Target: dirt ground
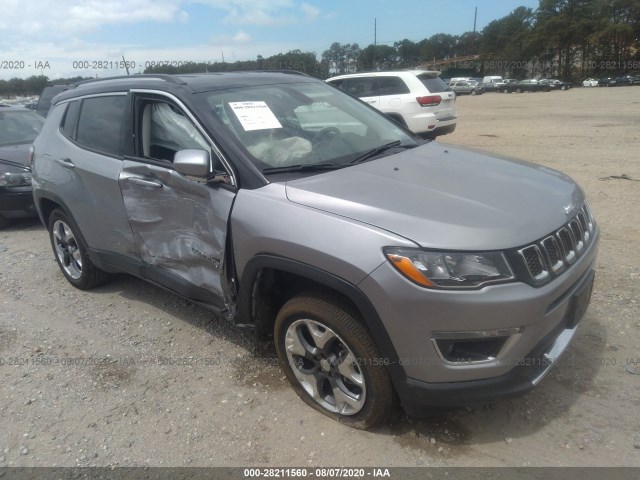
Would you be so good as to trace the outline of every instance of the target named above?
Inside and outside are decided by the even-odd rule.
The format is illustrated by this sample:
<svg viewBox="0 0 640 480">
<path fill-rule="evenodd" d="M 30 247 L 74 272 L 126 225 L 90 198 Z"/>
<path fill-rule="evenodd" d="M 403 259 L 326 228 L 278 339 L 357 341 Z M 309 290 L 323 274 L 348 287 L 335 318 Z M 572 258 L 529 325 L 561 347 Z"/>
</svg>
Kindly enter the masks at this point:
<svg viewBox="0 0 640 480">
<path fill-rule="evenodd" d="M 124 275 L 91 292 L 77 291 L 66 282 L 54 261 L 45 230 L 35 221 L 23 221 L 0 234 L 0 466 L 520 466 L 640 466 L 640 254 L 640 87 L 582 89 L 560 92 L 462 97 L 457 100 L 460 118 L 457 131 L 440 141 L 526 159 L 565 172 L 577 180 L 585 190 L 602 233 L 592 305 L 564 359 L 532 394 L 480 408 L 469 408 L 425 420 L 400 419 L 392 426 L 373 432 L 354 431 L 335 422 L 307 407 L 286 383 L 271 350 L 256 349 L 252 335 L 215 318 L 207 311 L 136 279 Z"/>
</svg>

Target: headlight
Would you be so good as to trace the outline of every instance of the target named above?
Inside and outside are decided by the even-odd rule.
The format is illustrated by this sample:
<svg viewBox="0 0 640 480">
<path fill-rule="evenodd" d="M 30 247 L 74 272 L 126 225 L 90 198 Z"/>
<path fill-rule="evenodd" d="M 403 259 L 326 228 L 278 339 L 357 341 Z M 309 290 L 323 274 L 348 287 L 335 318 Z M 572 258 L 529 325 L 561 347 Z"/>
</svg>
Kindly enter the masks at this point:
<svg viewBox="0 0 640 480">
<path fill-rule="evenodd" d="M 10 187 L 27 186 L 31 185 L 32 175 L 26 172 L 24 173 L 0 173 L 0 187 Z"/>
<path fill-rule="evenodd" d="M 416 249 L 389 247 L 384 250 L 385 255 L 398 271 L 410 280 L 424 287 L 445 289 L 458 288 L 477 288 L 488 284 L 505 282 L 515 279 L 514 275 L 503 253 L 499 252 L 472 253 L 448 252 L 430 252 Z"/>
</svg>

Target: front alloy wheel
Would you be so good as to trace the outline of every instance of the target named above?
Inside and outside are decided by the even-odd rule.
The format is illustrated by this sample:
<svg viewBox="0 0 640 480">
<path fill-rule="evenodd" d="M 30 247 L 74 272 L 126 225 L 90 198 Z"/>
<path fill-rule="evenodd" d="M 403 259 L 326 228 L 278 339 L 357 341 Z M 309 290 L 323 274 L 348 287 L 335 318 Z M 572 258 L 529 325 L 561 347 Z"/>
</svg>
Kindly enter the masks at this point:
<svg viewBox="0 0 640 480">
<path fill-rule="evenodd" d="M 354 415 L 363 408 L 366 397 L 366 387 L 362 373 L 357 364 L 355 355 L 334 331 L 318 322 L 310 319 L 301 319 L 292 323 L 287 330 L 285 336 L 285 348 L 289 364 L 301 386 L 317 403 L 330 412 L 345 415 Z"/>
<path fill-rule="evenodd" d="M 324 414 L 358 429 L 372 429 L 387 423 L 394 409 L 394 391 L 383 359 L 358 313 L 352 306 L 335 295 L 327 293 L 307 293 L 298 295 L 286 302 L 277 315 L 274 329 L 276 348 L 281 365 L 294 388 L 302 400 Z"/>
</svg>

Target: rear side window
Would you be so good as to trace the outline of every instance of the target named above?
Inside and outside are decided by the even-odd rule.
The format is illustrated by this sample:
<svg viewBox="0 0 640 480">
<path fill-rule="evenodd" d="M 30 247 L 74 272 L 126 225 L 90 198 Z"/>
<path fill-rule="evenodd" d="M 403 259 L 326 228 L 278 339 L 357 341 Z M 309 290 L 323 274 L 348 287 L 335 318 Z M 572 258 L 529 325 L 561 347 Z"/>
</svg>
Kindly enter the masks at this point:
<svg viewBox="0 0 640 480">
<path fill-rule="evenodd" d="M 376 78 L 375 91 L 376 95 L 384 96 L 385 95 L 394 95 L 407 94 L 411 92 L 405 83 L 401 78 L 394 76 L 384 76 Z"/>
<path fill-rule="evenodd" d="M 89 98 L 83 100 L 77 129 L 76 142 L 87 148 L 116 156 L 120 154 L 121 127 L 127 98 L 125 95 Z"/>
<path fill-rule="evenodd" d="M 345 79 L 338 79 L 336 80 L 332 80 L 327 83 L 329 83 L 334 86 L 335 86 L 344 90 L 345 88 Z"/>
<path fill-rule="evenodd" d="M 360 77 L 358 78 L 351 78 L 347 87 L 347 91 L 353 95 L 359 97 L 363 97 L 376 96 L 374 83 L 376 78 L 372 77 Z"/>
<path fill-rule="evenodd" d="M 416 77 L 423 83 L 423 85 L 427 88 L 430 93 L 437 93 L 441 92 L 450 91 L 450 87 L 447 86 L 439 77 L 435 77 L 424 75 L 420 75 Z"/>
<path fill-rule="evenodd" d="M 68 104 L 67 108 L 61 127 L 62 133 L 68 138 L 73 139 L 75 132 L 75 127 L 77 123 L 78 114 L 80 110 L 80 101 L 73 101 Z"/>
</svg>

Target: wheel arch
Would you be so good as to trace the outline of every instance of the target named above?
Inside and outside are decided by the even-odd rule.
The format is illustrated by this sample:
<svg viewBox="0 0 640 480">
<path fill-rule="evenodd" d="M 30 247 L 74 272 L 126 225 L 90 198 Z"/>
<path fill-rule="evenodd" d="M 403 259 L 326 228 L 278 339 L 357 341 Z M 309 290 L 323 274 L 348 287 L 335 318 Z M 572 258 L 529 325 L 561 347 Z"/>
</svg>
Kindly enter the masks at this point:
<svg viewBox="0 0 640 480">
<path fill-rule="evenodd" d="M 40 220 L 48 231 L 49 225 L 49 220 L 52 213 L 55 209 L 61 209 L 68 218 L 73 224 L 84 247 L 88 249 L 89 247 L 72 213 L 65 203 L 59 198 L 53 194 L 45 195 L 36 195 L 35 202 L 36 207 Z"/>
<path fill-rule="evenodd" d="M 405 128 L 409 127 L 408 126 L 404 118 L 401 114 L 392 112 L 386 113 L 387 118 L 388 117 L 397 123 L 401 126 Z"/>
<path fill-rule="evenodd" d="M 350 304 L 359 315 L 372 337 L 381 356 L 388 361 L 388 369 L 394 385 L 397 381 L 406 379 L 404 369 L 400 367 L 397 353 L 376 310 L 363 292 L 355 285 L 330 273 L 310 265 L 280 256 L 268 254 L 259 254 L 252 258 L 245 267 L 240 283 L 237 310 L 236 323 L 253 326 L 260 337 L 267 337 L 272 333 L 278 311 L 285 302 L 297 294 L 311 290 L 318 290 L 330 293 Z"/>
</svg>

